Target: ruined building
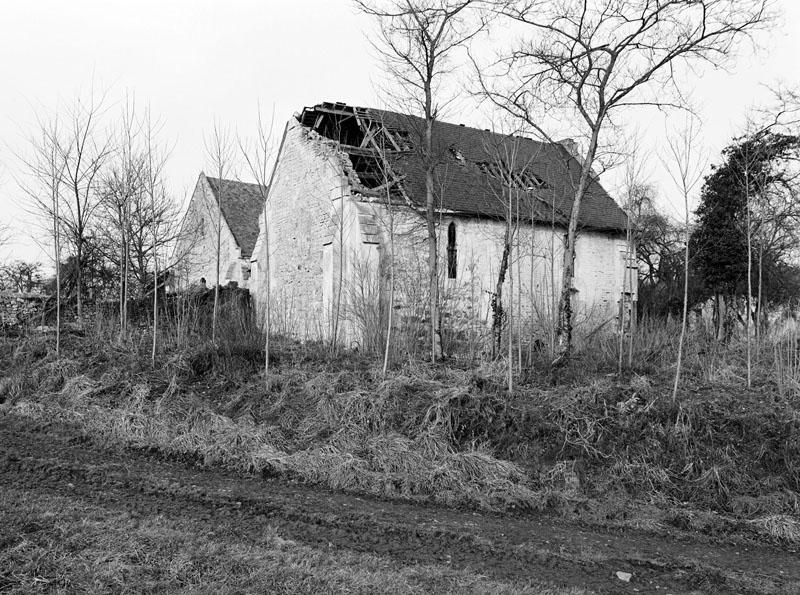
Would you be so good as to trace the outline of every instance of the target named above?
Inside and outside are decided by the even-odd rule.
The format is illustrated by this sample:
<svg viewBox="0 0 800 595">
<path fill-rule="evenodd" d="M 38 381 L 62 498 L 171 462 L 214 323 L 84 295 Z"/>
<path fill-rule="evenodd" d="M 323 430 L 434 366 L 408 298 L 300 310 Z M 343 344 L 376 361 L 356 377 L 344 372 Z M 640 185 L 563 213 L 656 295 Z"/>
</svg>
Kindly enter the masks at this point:
<svg viewBox="0 0 800 595">
<path fill-rule="evenodd" d="M 201 173 L 183 219 L 173 258 L 176 287 L 180 289 L 198 285 L 203 279 L 209 287 L 214 285 L 216 274 L 218 230 L 220 251 L 220 285 L 226 285 L 232 281 L 246 288 L 250 278 L 250 262 L 259 229 L 257 218 L 262 208 L 264 194 L 258 185 L 238 181 L 214 178 Z"/>
<path fill-rule="evenodd" d="M 302 337 L 328 336 L 334 331 L 350 342 L 363 340 L 378 303 L 385 314 L 390 280 L 394 276 L 396 323 L 426 318 L 427 254 L 425 223 L 425 164 L 418 141 L 424 133 L 423 119 L 385 111 L 325 103 L 304 109 L 287 123 L 280 143 L 264 213 L 251 212 L 252 220 L 259 224 L 258 238 L 250 259 L 250 290 L 262 308 L 266 298 L 266 219 L 269 235 L 272 316 L 284 330 Z M 552 144 L 436 121 L 433 134 L 439 254 L 443 324 L 490 324 L 497 311 L 498 288 L 502 293 L 502 308 L 511 308 L 532 327 L 550 325 L 560 285 L 566 226 L 580 170 L 579 159 L 568 142 Z M 576 245 L 574 299 L 577 325 L 595 326 L 611 323 L 636 297 L 636 266 L 625 240 L 626 214 L 594 179 L 583 202 Z M 504 256 L 506 240 L 510 237 L 511 251 Z"/>
</svg>

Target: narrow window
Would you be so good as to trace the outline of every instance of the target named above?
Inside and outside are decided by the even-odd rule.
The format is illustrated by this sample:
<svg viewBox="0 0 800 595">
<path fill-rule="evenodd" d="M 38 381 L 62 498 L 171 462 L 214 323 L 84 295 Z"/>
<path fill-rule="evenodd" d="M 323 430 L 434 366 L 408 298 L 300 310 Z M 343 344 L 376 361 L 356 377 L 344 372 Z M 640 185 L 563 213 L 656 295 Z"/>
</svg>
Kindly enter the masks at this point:
<svg viewBox="0 0 800 595">
<path fill-rule="evenodd" d="M 448 231 L 447 235 L 448 239 L 447 248 L 447 258 L 448 278 L 453 279 L 457 278 L 457 259 L 456 236 L 455 222 L 451 222 L 448 227 Z"/>
</svg>

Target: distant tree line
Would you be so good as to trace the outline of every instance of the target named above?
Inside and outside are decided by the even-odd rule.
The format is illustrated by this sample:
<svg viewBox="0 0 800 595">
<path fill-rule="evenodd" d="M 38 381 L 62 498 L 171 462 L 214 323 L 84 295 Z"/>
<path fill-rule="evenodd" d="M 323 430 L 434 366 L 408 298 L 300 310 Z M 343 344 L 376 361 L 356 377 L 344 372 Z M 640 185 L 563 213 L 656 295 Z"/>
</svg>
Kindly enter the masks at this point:
<svg viewBox="0 0 800 595">
<path fill-rule="evenodd" d="M 800 134 L 765 130 L 737 138 L 721 152 L 719 164 L 712 166 L 702 185 L 700 199 L 690 231 L 689 287 L 688 304 L 692 308 L 711 300 L 720 301 L 729 313 L 728 328 L 737 318 L 744 323 L 747 315 L 742 309 L 742 301 L 748 294 L 748 276 L 754 301 L 750 315 L 764 323 L 766 319 L 760 315 L 767 307 L 787 303 L 800 296 L 800 161 Z M 679 316 L 683 303 L 683 280 L 684 243 L 681 227 L 657 208 L 654 188 L 641 185 L 631 207 L 640 273 L 639 288 L 639 309 L 642 316 Z"/>
</svg>

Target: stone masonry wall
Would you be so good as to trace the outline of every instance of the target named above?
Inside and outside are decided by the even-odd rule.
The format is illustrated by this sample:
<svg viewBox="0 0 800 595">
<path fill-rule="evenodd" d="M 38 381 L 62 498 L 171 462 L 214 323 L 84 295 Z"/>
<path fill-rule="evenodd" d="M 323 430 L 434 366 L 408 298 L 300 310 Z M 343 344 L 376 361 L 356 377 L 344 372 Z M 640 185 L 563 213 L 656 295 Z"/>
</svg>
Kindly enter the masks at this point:
<svg viewBox="0 0 800 595">
<path fill-rule="evenodd" d="M 345 343 L 362 341 L 364 296 L 387 295 L 389 263 L 389 215 L 385 206 L 369 203 L 352 194 L 343 170 L 348 160 L 334 145 L 292 120 L 287 126 L 266 209 L 269 228 L 273 330 L 305 338 L 330 337 L 333 318 L 340 320 L 337 330 Z M 492 295 L 496 289 L 505 224 L 501 221 L 442 215 L 438 228 L 439 263 L 443 325 L 490 325 L 492 320 Z M 537 224 L 521 226 L 503 289 L 503 304 L 507 309 L 510 302 L 534 328 L 544 328 L 553 322 L 560 287 L 565 230 Z M 585 231 L 579 233 L 576 247 L 575 326 L 578 331 L 611 322 L 618 313 L 625 272 L 625 243 L 622 235 Z M 419 320 L 427 318 L 427 245 L 423 215 L 406 207 L 394 208 L 396 322 Z M 251 262 L 251 284 L 258 309 L 262 313 L 266 297 L 264 223 L 260 215 L 260 233 Z M 456 279 L 448 278 L 447 230 L 450 223 L 455 223 L 457 256 Z"/>
<path fill-rule="evenodd" d="M 496 287 L 502 255 L 505 222 L 464 217 L 442 216 L 438 229 L 440 291 L 444 318 L 470 318 L 488 326 L 492 319 L 491 299 Z M 553 320 L 561 282 L 565 230 L 538 224 L 533 227 L 523 224 L 518 234 L 503 287 L 503 303 L 506 308 L 510 305 L 525 318 L 541 324 L 549 324 Z M 576 267 L 574 307 L 576 325 L 598 325 L 613 319 L 618 313 L 625 272 L 625 242 L 623 236 L 599 232 L 579 232 L 576 248 Z M 395 211 L 395 256 L 396 300 L 403 308 L 421 310 L 424 317 L 427 300 L 427 248 L 424 221 L 420 214 L 402 208 Z M 388 266 L 388 216 L 384 207 L 372 206 L 376 220 L 380 223 L 382 276 L 386 278 Z M 455 224 L 457 259 L 455 280 L 448 277 L 447 229 L 451 222 Z M 636 294 L 635 282 L 632 293 Z"/>
<path fill-rule="evenodd" d="M 0 330 L 17 329 L 30 322 L 35 324 L 39 324 L 37 317 L 41 315 L 44 309 L 47 296 L 32 294 L 25 294 L 6 292 L 0 292 Z"/>
<path fill-rule="evenodd" d="M 184 288 L 189 285 L 197 284 L 201 278 L 205 278 L 208 287 L 213 287 L 216 277 L 217 222 L 218 218 L 217 203 L 212 190 L 205 177 L 202 173 L 194 191 L 184 218 L 180 237 L 175 250 L 175 258 L 178 262 L 175 268 L 178 279 L 178 286 Z M 240 250 L 233 235 L 223 217 L 221 221 L 220 240 L 220 284 L 225 285 L 230 281 L 236 281 L 240 287 L 247 287 L 248 281 L 242 276 L 242 265 L 249 266 L 247 262 L 241 258 Z"/>
<path fill-rule="evenodd" d="M 272 302 L 271 318 L 274 328 L 281 332 L 290 332 L 302 338 L 317 338 L 326 334 L 329 320 L 326 310 L 338 272 L 329 268 L 342 260 L 339 255 L 342 247 L 337 231 L 344 225 L 342 197 L 349 195 L 349 188 L 342 172 L 342 156 L 332 145 L 294 121 L 289 121 L 267 201 L 267 217 L 270 239 L 270 271 Z M 266 274 L 262 265 L 266 261 L 263 217 L 260 217 L 260 232 L 251 262 L 253 273 L 251 288 L 255 290 L 258 309 L 262 312 L 266 295 Z M 327 258 L 329 266 L 328 272 L 324 271 L 323 263 Z"/>
</svg>

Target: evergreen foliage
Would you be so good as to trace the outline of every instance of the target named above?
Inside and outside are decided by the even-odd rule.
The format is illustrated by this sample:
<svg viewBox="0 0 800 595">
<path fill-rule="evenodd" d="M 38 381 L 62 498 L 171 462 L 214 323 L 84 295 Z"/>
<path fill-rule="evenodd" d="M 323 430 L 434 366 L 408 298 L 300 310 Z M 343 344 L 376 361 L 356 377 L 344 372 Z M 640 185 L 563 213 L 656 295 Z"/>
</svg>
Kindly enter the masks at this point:
<svg viewBox="0 0 800 595">
<path fill-rule="evenodd" d="M 705 180 L 701 195 L 701 202 L 696 212 L 697 224 L 690 238 L 693 273 L 699 283 L 694 296 L 697 302 L 718 294 L 731 298 L 746 294 L 748 262 L 747 252 L 748 202 L 750 210 L 750 228 L 752 247 L 752 272 L 756 276 L 761 260 L 765 301 L 775 301 L 800 290 L 794 258 L 800 245 L 800 237 L 795 230 L 800 220 L 800 205 L 797 201 L 796 167 L 800 154 L 800 137 L 767 130 L 737 139 L 722 151 L 723 160 Z M 755 277 L 752 281 L 754 288 L 758 281 Z"/>
</svg>

